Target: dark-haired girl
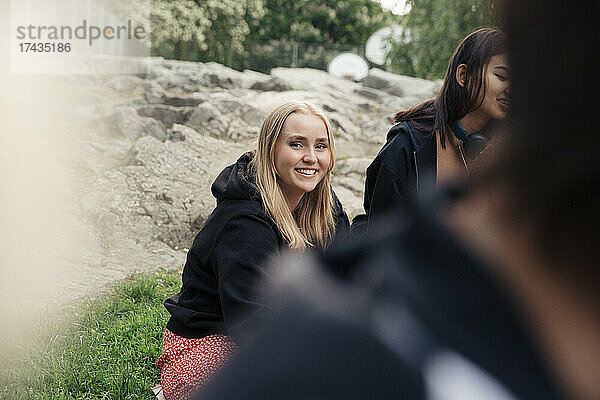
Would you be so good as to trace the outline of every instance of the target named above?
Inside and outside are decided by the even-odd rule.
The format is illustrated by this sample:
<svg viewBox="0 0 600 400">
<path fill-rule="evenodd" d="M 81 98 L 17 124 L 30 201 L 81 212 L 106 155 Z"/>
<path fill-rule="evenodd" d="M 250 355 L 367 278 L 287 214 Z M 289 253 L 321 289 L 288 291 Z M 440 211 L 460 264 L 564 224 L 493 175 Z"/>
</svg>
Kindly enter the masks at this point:
<svg viewBox="0 0 600 400">
<path fill-rule="evenodd" d="M 510 78 L 503 33 L 497 29 L 485 28 L 473 32 L 461 41 L 450 61 L 441 90 L 434 99 L 427 100 L 407 110 L 397 112 L 394 116 L 395 124 L 388 133 L 385 144 L 367 170 L 364 204 L 366 214 L 357 216 L 353 222 L 353 233 L 363 233 L 367 231 L 369 222 L 392 210 L 403 206 L 407 200 L 417 198 L 423 191 L 431 188 L 436 184 L 464 175 L 469 175 L 473 162 L 484 148 L 492 129 L 490 121 L 505 119 L 510 103 Z"/>
</svg>

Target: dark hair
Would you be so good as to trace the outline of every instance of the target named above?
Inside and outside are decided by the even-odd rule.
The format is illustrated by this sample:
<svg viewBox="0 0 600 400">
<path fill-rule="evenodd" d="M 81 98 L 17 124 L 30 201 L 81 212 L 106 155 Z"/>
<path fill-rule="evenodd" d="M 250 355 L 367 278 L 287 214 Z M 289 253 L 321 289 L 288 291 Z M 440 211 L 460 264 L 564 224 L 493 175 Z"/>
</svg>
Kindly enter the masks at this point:
<svg viewBox="0 0 600 400">
<path fill-rule="evenodd" d="M 600 7 L 596 1 L 587 0 L 574 6 L 567 2 L 550 2 L 507 0 L 505 7 L 505 28 L 512 75 L 511 125 L 497 162 L 488 177 L 495 186 L 504 188 L 507 198 L 504 208 L 510 218 L 528 231 L 536 251 L 547 265 L 556 269 L 560 276 L 575 281 L 580 289 L 598 294 L 600 287 L 600 137 L 598 130 L 600 81 L 600 36 L 597 32 Z"/>
<path fill-rule="evenodd" d="M 450 60 L 440 92 L 434 99 L 427 100 L 407 110 L 397 112 L 394 116 L 394 122 L 410 121 L 418 128 L 422 130 L 432 130 L 433 134 L 438 131 L 443 149 L 445 147 L 445 137 L 451 134 L 448 128 L 448 123 L 462 118 L 467 114 L 475 110 L 481 105 L 486 93 L 486 83 L 484 77 L 484 71 L 491 57 L 505 52 L 504 32 L 491 28 L 482 28 L 471 33 L 463 39 L 454 52 Z M 459 85 L 455 77 L 457 67 L 462 64 L 466 64 L 466 83 L 464 87 Z"/>
</svg>

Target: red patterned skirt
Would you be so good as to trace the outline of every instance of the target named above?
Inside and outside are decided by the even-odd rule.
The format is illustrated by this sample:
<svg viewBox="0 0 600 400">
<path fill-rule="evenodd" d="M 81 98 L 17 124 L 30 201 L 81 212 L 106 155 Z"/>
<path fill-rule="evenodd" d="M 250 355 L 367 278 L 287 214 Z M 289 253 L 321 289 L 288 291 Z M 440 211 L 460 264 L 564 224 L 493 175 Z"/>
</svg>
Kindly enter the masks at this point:
<svg viewBox="0 0 600 400">
<path fill-rule="evenodd" d="M 162 354 L 155 363 L 161 372 L 160 378 L 164 396 L 169 400 L 184 399 L 188 398 L 204 386 L 210 379 L 227 361 L 235 350 L 235 343 L 227 336 L 219 334 L 212 335 L 197 339 L 189 339 L 178 336 L 168 330 L 164 332 Z"/>
</svg>

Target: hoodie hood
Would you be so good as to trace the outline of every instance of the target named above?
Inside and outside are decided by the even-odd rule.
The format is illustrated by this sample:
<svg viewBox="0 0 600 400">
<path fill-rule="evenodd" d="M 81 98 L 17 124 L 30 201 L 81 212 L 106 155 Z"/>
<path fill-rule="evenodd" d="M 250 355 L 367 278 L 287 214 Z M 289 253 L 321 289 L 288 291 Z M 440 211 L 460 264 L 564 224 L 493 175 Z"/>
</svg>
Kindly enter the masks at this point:
<svg viewBox="0 0 600 400">
<path fill-rule="evenodd" d="M 412 144 L 414 148 L 414 150 L 418 152 L 422 150 L 428 143 L 432 134 L 431 131 L 432 127 L 428 130 L 422 130 L 418 129 L 412 124 L 407 121 L 403 121 L 393 126 L 388 132 L 386 139 L 386 143 L 387 143 L 394 139 L 398 134 L 402 132 L 406 132 L 410 138 Z M 422 121 L 420 126 L 424 128 L 429 127 Z"/>
<path fill-rule="evenodd" d="M 246 152 L 233 164 L 225 168 L 218 176 L 210 188 L 213 195 L 217 200 L 217 204 L 226 199 L 261 201 L 261 197 L 255 185 L 255 177 L 248 172 L 248 165 L 254 156 L 254 152 Z"/>
</svg>

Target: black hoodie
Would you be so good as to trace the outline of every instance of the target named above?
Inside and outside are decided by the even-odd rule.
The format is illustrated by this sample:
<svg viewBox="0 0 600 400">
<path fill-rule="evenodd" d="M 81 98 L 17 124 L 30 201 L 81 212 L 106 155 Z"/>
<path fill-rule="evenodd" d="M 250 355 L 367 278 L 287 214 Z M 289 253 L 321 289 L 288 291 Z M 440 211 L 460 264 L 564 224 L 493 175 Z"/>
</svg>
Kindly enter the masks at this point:
<svg viewBox="0 0 600 400">
<path fill-rule="evenodd" d="M 364 209 L 366 214 L 359 215 L 354 218 L 352 225 L 353 235 L 366 233 L 367 227 L 374 219 L 378 219 L 392 211 L 406 208 L 406 202 L 417 198 L 423 193 L 433 189 L 435 185 L 437 160 L 435 137 L 431 131 L 416 129 L 412 122 L 404 121 L 393 126 L 387 134 L 386 142 L 366 171 L 364 202 Z"/>
<path fill-rule="evenodd" d="M 280 249 L 287 248 L 287 244 L 273 219 L 266 213 L 259 193 L 254 183 L 254 178 L 246 172 L 253 155 L 249 152 L 242 155 L 236 163 L 225 168 L 219 175 L 211 187 L 212 193 L 217 200 L 217 206 L 195 238 L 192 246 L 188 253 L 182 277 L 183 284 L 181 292 L 165 301 L 165 305 L 171 316 L 166 328 L 180 336 L 188 338 L 198 338 L 213 334 L 231 334 L 230 329 L 233 323 L 240 324 L 250 320 L 262 307 L 259 300 L 261 296 L 257 289 L 257 283 L 267 278 L 266 262 L 269 257 L 278 254 Z M 335 194 L 334 215 L 337 237 L 345 235 L 349 228 L 348 218 Z"/>
<path fill-rule="evenodd" d="M 557 381 L 545 359 L 531 321 L 510 289 L 497 273 L 426 211 L 409 206 L 409 212 L 391 215 L 364 239 L 349 241 L 303 262 L 317 271 L 299 280 L 278 283 L 282 297 L 271 307 L 277 310 L 269 324 L 253 342 L 239 349 L 236 357 L 202 393 L 201 399 L 408 399 L 415 400 L 436 399 L 557 400 L 565 398 L 556 385 Z M 343 265 L 343 273 L 337 270 Z"/>
</svg>

